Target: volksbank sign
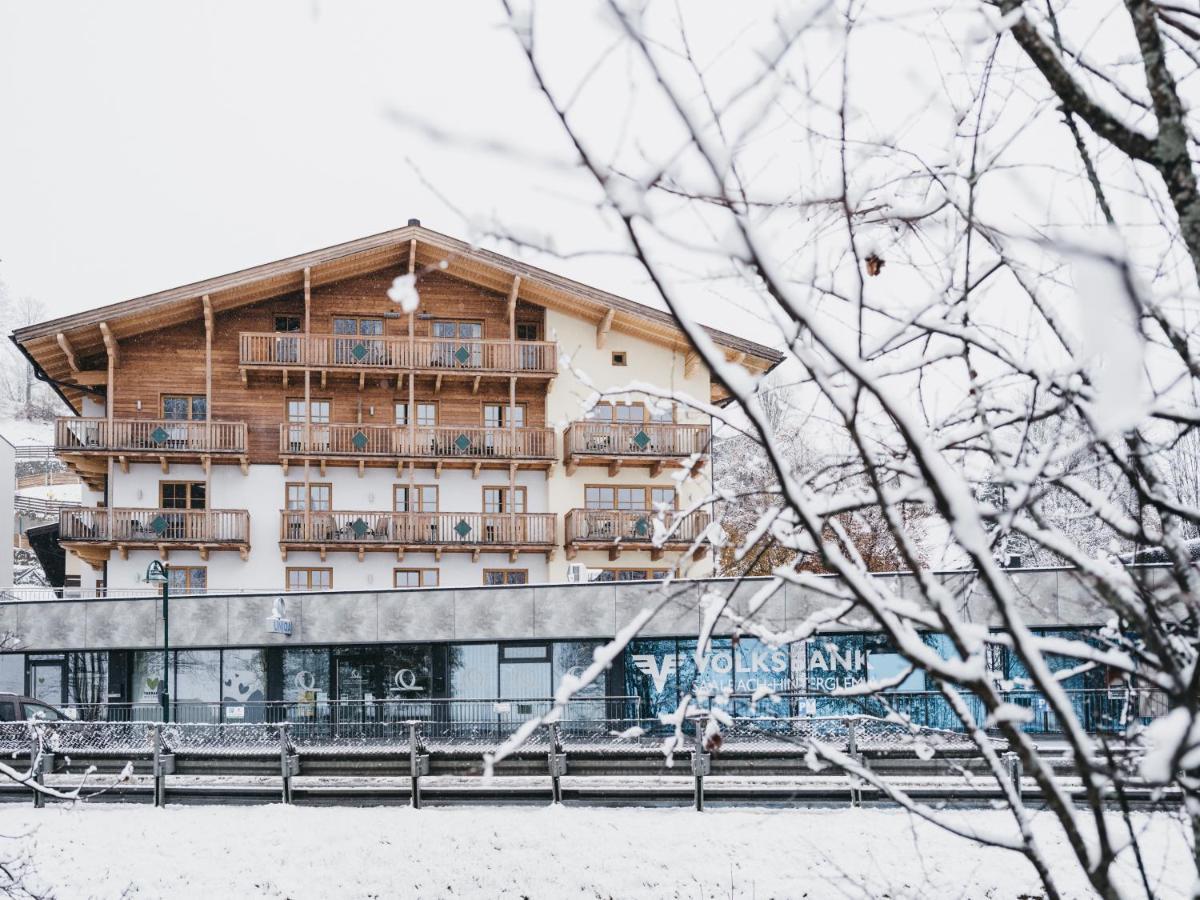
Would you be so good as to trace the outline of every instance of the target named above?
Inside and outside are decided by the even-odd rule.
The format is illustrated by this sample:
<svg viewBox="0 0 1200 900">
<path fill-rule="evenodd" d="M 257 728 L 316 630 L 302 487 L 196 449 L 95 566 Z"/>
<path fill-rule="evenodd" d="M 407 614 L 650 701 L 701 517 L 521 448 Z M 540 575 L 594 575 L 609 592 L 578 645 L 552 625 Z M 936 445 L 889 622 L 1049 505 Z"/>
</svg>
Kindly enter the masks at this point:
<svg viewBox="0 0 1200 900">
<path fill-rule="evenodd" d="M 633 640 L 627 654 L 627 690 L 645 698 L 653 709 L 671 708 L 684 693 L 703 699 L 723 694 L 751 695 L 758 691 L 812 693 L 828 693 L 860 683 L 869 676 L 882 677 L 891 674 L 889 664 L 893 655 L 885 647 L 867 648 L 861 635 L 814 639 L 776 648 L 754 638 L 714 640 L 707 652 L 698 651 L 695 640 L 677 639 Z"/>
</svg>

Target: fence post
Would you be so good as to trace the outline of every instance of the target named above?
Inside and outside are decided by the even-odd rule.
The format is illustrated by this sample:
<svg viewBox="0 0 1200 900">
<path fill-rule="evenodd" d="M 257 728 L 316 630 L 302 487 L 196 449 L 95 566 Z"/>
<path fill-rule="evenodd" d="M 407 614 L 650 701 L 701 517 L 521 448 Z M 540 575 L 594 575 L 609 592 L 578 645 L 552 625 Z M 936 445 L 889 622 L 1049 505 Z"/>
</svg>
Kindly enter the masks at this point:
<svg viewBox="0 0 1200 900">
<path fill-rule="evenodd" d="M 418 722 L 409 722 L 410 771 L 411 781 L 410 803 L 413 808 L 420 809 L 422 805 L 421 797 L 420 778 L 429 774 L 429 755 L 422 752 Z"/>
<path fill-rule="evenodd" d="M 703 720 L 698 719 L 696 723 L 696 733 L 694 750 L 692 754 L 691 765 L 694 778 L 694 809 L 701 813 L 704 809 L 704 777 L 711 772 L 711 754 L 704 752 L 704 724 Z"/>
<path fill-rule="evenodd" d="M 854 717 L 846 718 L 847 736 L 847 754 L 857 763 L 862 764 L 862 755 L 858 753 L 857 742 L 857 735 L 858 719 Z M 861 784 L 857 775 L 848 772 L 849 777 L 851 806 L 855 808 L 861 807 L 862 801 Z"/>
<path fill-rule="evenodd" d="M 550 734 L 550 747 L 548 753 L 548 767 L 551 778 L 552 794 L 552 804 L 561 804 L 562 798 L 561 777 L 567 773 L 567 758 L 561 743 L 557 723 L 550 723 L 548 726 Z"/>
<path fill-rule="evenodd" d="M 156 723 L 152 726 L 153 734 L 153 766 L 154 788 L 154 807 L 166 807 L 166 776 L 174 772 L 174 754 L 164 751 L 162 728 L 162 723 Z"/>
<path fill-rule="evenodd" d="M 299 758 L 291 745 L 288 737 L 289 723 L 285 722 L 277 725 L 279 736 L 282 785 L 282 803 L 291 805 L 294 801 L 292 783 L 292 778 L 300 773 Z"/>
<path fill-rule="evenodd" d="M 1020 758 L 1017 753 L 1011 751 L 1004 754 L 1003 759 L 1009 779 L 1015 791 L 1018 798 L 1022 797 L 1022 788 L 1023 768 Z"/>
<path fill-rule="evenodd" d="M 36 731 L 34 731 L 31 745 L 30 764 L 32 779 L 37 786 L 45 786 L 45 773 L 48 768 L 52 768 L 52 755 L 44 752 L 44 741 L 40 739 Z M 33 791 L 33 799 L 34 807 L 39 809 L 45 807 L 45 795 L 34 786 Z"/>
</svg>

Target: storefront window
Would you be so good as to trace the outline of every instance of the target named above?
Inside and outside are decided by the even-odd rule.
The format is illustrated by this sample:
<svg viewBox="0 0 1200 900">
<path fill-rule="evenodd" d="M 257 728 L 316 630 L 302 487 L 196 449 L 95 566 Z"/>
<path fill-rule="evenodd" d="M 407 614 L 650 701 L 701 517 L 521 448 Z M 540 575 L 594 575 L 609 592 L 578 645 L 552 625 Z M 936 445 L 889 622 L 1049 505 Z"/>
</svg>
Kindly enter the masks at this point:
<svg viewBox="0 0 1200 900">
<path fill-rule="evenodd" d="M 558 642 L 553 645 L 552 662 L 552 691 L 556 694 L 567 674 L 579 677 L 593 663 L 595 650 L 604 644 L 599 641 L 581 641 L 577 642 Z M 603 672 L 593 682 L 576 692 L 567 712 L 567 719 L 605 719 L 605 704 L 600 698 L 606 697 L 608 672 Z M 635 711 L 615 710 L 616 715 L 633 715 Z"/>
<path fill-rule="evenodd" d="M 223 679 L 221 698 L 225 703 L 258 703 L 266 700 L 266 650 L 223 650 Z"/>
<path fill-rule="evenodd" d="M 24 656 L 20 654 L 2 654 L 0 658 L 0 692 L 24 694 L 24 673 L 25 665 Z"/>
<path fill-rule="evenodd" d="M 88 651 L 68 654 L 69 681 L 68 686 L 68 704 L 90 708 L 106 703 L 108 698 L 108 651 Z"/>
<path fill-rule="evenodd" d="M 207 721 L 203 716 L 220 700 L 220 682 L 221 650 L 187 650 L 174 653 L 175 671 L 175 682 L 171 690 L 175 702 L 181 704 L 195 704 L 196 708 L 185 712 L 195 716 L 194 721 Z"/>
<path fill-rule="evenodd" d="M 132 654 L 131 681 L 131 701 L 140 704 L 154 704 L 159 702 L 162 674 L 162 651 L 136 651 Z"/>
<path fill-rule="evenodd" d="M 317 703 L 327 701 L 330 696 L 330 653 L 327 649 L 287 648 L 282 651 L 282 700 L 294 703 Z"/>
<path fill-rule="evenodd" d="M 471 645 L 452 645 L 449 649 L 450 683 L 451 697 L 457 700 L 486 700 L 493 701 L 498 697 L 499 685 L 499 673 L 498 646 L 494 644 L 475 644 Z M 452 703 L 451 708 L 453 721 L 476 721 L 484 714 L 491 715 L 490 704 L 470 703 Z"/>
</svg>

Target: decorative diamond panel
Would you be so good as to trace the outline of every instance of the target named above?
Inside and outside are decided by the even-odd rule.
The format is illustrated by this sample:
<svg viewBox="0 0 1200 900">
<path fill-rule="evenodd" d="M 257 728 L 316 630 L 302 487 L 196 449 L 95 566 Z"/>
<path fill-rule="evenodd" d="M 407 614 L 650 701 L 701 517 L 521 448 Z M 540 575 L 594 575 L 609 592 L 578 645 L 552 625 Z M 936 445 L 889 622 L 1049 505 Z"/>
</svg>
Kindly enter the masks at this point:
<svg viewBox="0 0 1200 900">
<path fill-rule="evenodd" d="M 466 364 L 470 357 L 470 352 L 466 346 L 460 346 L 455 352 L 455 357 L 460 364 Z"/>
<path fill-rule="evenodd" d="M 362 430 L 358 430 L 353 434 L 351 441 L 355 449 L 361 452 L 366 448 L 368 441 L 368 437 Z"/>
<path fill-rule="evenodd" d="M 368 524 L 360 517 L 355 520 L 351 525 L 352 530 L 357 538 L 362 538 L 369 529 Z"/>
<path fill-rule="evenodd" d="M 356 344 L 355 344 L 351 351 L 356 360 L 360 361 L 367 355 L 368 351 L 366 347 L 361 342 Z"/>
<path fill-rule="evenodd" d="M 648 521 L 645 517 L 641 517 L 634 522 L 634 531 L 637 536 L 646 536 L 648 529 Z"/>
<path fill-rule="evenodd" d="M 170 433 L 162 427 L 160 426 L 154 429 L 150 434 L 151 440 L 159 444 L 163 443 L 170 437 Z"/>
<path fill-rule="evenodd" d="M 155 519 L 151 521 L 150 526 L 153 531 L 161 537 L 169 527 L 170 523 L 164 516 L 159 515 Z"/>
<path fill-rule="evenodd" d="M 464 520 L 460 520 L 454 528 L 455 531 L 461 539 L 465 539 L 472 529 L 470 525 Z"/>
<path fill-rule="evenodd" d="M 650 436 L 646 434 L 644 430 L 639 430 L 638 434 L 635 434 L 632 440 L 637 445 L 640 450 L 645 450 L 647 446 L 651 441 Z"/>
<path fill-rule="evenodd" d="M 461 434 L 456 438 L 454 443 L 458 450 L 465 453 L 470 446 L 470 439 L 465 434 Z"/>
</svg>

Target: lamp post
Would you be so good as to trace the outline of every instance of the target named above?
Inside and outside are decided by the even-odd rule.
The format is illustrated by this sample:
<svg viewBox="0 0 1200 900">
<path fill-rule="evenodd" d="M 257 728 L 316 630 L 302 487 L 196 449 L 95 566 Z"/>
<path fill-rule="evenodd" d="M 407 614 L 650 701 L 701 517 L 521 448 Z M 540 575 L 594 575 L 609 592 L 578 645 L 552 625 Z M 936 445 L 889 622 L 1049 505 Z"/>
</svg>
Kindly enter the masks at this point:
<svg viewBox="0 0 1200 900">
<path fill-rule="evenodd" d="M 170 723 L 169 664 L 169 574 L 168 567 L 158 560 L 153 560 L 147 568 L 146 577 L 148 583 L 162 583 L 163 637 L 163 669 L 160 696 L 164 723 Z"/>
</svg>

